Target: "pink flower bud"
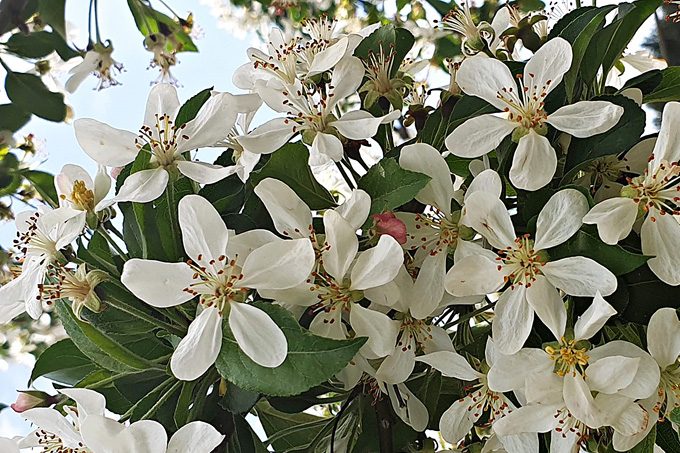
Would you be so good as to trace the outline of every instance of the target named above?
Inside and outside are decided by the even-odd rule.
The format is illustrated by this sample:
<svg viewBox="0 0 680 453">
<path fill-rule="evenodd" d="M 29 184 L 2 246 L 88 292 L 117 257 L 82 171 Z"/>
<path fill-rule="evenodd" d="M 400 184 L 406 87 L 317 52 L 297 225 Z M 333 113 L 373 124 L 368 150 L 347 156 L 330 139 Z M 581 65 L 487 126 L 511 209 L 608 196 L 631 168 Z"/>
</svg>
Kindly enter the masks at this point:
<svg viewBox="0 0 680 453">
<path fill-rule="evenodd" d="M 16 401 L 10 406 L 16 413 L 21 413 L 27 410 L 38 407 L 48 407 L 59 402 L 60 398 L 53 396 L 41 391 L 27 390 L 25 391 L 20 391 Z"/>
<path fill-rule="evenodd" d="M 405 244 L 407 240 L 407 231 L 405 223 L 397 218 L 394 213 L 390 211 L 387 211 L 380 214 L 375 214 L 372 216 L 374 223 L 374 230 L 378 236 L 386 234 L 392 236 L 400 244 Z"/>
<path fill-rule="evenodd" d="M 112 177 L 115 181 L 123 169 L 124 167 L 120 166 L 122 167 L 112 167 L 110 171 L 111 178 Z"/>
</svg>

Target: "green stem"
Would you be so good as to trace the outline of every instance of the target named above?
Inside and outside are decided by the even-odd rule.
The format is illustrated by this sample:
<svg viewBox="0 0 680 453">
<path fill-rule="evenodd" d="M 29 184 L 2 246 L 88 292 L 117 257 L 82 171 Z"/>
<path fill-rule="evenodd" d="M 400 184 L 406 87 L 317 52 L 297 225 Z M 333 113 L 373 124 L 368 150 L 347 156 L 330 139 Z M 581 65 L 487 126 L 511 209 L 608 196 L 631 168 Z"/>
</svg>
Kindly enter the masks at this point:
<svg viewBox="0 0 680 453">
<path fill-rule="evenodd" d="M 347 183 L 350 189 L 355 189 L 356 187 L 347 173 L 340 162 L 336 162 L 336 165 L 346 183 Z"/>
<path fill-rule="evenodd" d="M 168 213 L 170 221 L 170 225 L 172 237 L 172 248 L 173 258 L 179 258 L 180 254 L 176 248 L 177 241 L 179 238 L 179 232 L 177 214 L 175 199 L 174 186 L 172 181 L 169 181 L 166 190 L 166 200 L 168 207 Z"/>
<path fill-rule="evenodd" d="M 119 421 L 122 422 L 130 418 L 134 411 L 139 405 L 141 403 L 141 399 L 128 410 L 128 411 L 121 415 Z M 162 383 L 157 388 L 159 392 L 163 392 L 172 382 L 181 383 L 181 381 L 177 381 L 174 377 L 171 377 Z"/>
<path fill-rule="evenodd" d="M 148 419 L 158 411 L 162 406 L 179 388 L 184 382 L 177 380 L 175 382 L 158 400 L 145 414 L 141 416 L 140 420 Z"/>
<path fill-rule="evenodd" d="M 387 124 L 385 128 L 386 134 L 385 132 L 386 143 L 387 149 L 383 151 L 383 155 L 387 154 L 387 152 L 391 151 L 394 147 L 394 141 L 392 133 L 392 129 L 390 124 Z"/>
<path fill-rule="evenodd" d="M 97 230 L 106 240 L 109 244 L 121 257 L 125 261 L 129 260 L 128 254 L 124 252 L 116 242 L 109 234 L 104 227 L 100 225 L 100 226 Z"/>
<path fill-rule="evenodd" d="M 146 370 L 139 372 L 124 372 L 118 373 L 113 375 L 108 378 L 103 379 L 99 381 L 86 386 L 84 388 L 91 389 L 95 389 L 104 387 L 111 383 L 112 383 L 121 378 L 136 374 L 140 374 L 148 371 Z"/>
<path fill-rule="evenodd" d="M 101 42 L 100 32 L 99 28 L 98 11 L 98 0 L 94 0 L 94 6 L 95 26 L 97 44 L 100 44 Z"/>
</svg>

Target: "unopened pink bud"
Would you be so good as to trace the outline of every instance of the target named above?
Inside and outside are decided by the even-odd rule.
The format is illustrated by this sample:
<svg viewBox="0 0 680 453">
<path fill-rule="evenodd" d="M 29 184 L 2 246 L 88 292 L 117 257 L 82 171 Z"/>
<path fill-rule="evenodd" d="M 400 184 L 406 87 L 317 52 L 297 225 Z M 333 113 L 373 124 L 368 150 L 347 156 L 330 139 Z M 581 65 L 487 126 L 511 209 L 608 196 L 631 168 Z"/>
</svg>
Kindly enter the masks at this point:
<svg viewBox="0 0 680 453">
<path fill-rule="evenodd" d="M 117 179 L 117 178 L 122 171 L 124 167 L 112 167 L 110 171 L 110 174 L 113 179 Z"/>
<path fill-rule="evenodd" d="M 20 391 L 16 401 L 10 406 L 15 412 L 20 413 L 33 408 L 40 407 L 48 407 L 59 402 L 59 398 L 41 391 L 29 390 L 24 391 Z"/>
<path fill-rule="evenodd" d="M 378 236 L 386 234 L 393 237 L 400 244 L 405 244 L 407 241 L 407 230 L 404 222 L 396 217 L 394 213 L 390 211 L 387 211 L 380 214 L 375 214 L 372 216 L 374 223 L 374 228 Z"/>
</svg>

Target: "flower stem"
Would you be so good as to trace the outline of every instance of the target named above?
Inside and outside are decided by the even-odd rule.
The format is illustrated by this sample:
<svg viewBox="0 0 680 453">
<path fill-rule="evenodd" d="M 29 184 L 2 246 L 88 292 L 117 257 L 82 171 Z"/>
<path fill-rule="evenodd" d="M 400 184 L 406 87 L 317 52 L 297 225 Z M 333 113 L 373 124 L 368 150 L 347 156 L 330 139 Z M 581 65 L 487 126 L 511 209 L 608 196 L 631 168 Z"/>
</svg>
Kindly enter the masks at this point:
<svg viewBox="0 0 680 453">
<path fill-rule="evenodd" d="M 168 390 L 164 392 L 158 400 L 145 414 L 141 416 L 140 420 L 148 419 L 156 413 L 162 406 L 179 388 L 184 382 L 177 380 L 175 382 Z"/>
<path fill-rule="evenodd" d="M 103 226 L 100 226 L 97 230 L 106 240 L 109 244 L 118 254 L 126 262 L 129 258 L 127 254 L 120 247 L 115 241 L 109 234 Z"/>
</svg>

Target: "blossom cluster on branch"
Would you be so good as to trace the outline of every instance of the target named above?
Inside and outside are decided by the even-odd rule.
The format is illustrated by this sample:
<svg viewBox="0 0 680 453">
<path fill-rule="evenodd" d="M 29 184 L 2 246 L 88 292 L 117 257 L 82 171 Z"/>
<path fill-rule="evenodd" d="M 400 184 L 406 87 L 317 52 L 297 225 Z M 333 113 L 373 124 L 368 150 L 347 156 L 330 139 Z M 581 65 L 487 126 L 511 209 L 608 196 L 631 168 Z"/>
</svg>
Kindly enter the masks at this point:
<svg viewBox="0 0 680 453">
<path fill-rule="evenodd" d="M 0 440 L 7 452 L 36 446 L 44 451 L 113 452 L 308 451 L 312 452 L 429 451 L 536 453 L 679 450 L 680 323 L 676 311 L 680 285 L 680 90 L 676 83 L 679 68 L 651 69 L 617 87 L 607 83 L 639 25 L 659 6 L 660 1 L 641 0 L 617 6 L 576 8 L 558 20 L 503 7 L 491 23 L 475 21 L 467 7 L 445 16 L 443 28 L 463 35 L 463 60 L 449 63 L 450 84 L 431 88 L 421 74 L 428 63 L 409 57 L 415 41 L 408 29 L 377 24 L 346 34 L 328 17 L 307 20 L 301 34 L 272 29 L 266 49 L 249 49 L 247 62 L 233 76 L 240 95 L 206 89 L 182 103 L 173 84 L 161 83 L 151 89 L 137 134 L 91 119 L 77 119 L 73 127 L 79 146 L 99 167 L 95 175 L 68 163 L 55 178 L 52 205 L 17 215 L 13 278 L 0 288 L 0 323 L 26 313 L 36 319 L 45 311 L 56 313 L 69 337 L 47 348 L 36 361 L 30 382 L 45 376 L 58 384 L 58 395 L 24 391 L 12 408 L 37 426 L 26 438 Z M 642 104 L 665 102 L 659 134 L 643 137 L 646 119 Z M 257 415 L 268 438 L 262 442 L 244 416 Z M 253 126 L 257 112 L 266 109 L 272 119 Z M 224 151 L 210 164 L 205 156 L 216 148 Z"/>
</svg>

